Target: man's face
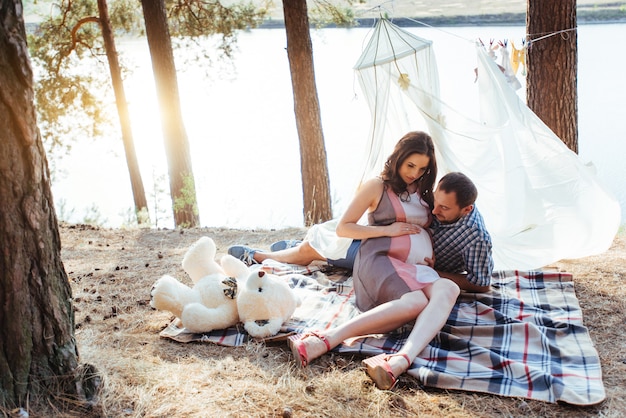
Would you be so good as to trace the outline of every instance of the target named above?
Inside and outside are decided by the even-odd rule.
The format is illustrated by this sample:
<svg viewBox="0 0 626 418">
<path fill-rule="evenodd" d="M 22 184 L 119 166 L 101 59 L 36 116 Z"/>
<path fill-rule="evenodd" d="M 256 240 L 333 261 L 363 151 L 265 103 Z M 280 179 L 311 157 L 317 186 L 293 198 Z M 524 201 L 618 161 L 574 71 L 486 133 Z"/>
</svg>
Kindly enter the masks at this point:
<svg viewBox="0 0 626 418">
<path fill-rule="evenodd" d="M 447 193 L 437 188 L 434 193 L 434 207 L 432 213 L 442 224 L 449 224 L 455 222 L 472 210 L 473 205 L 470 205 L 463 208 L 459 207 L 456 197 L 456 193 L 454 192 Z"/>
</svg>

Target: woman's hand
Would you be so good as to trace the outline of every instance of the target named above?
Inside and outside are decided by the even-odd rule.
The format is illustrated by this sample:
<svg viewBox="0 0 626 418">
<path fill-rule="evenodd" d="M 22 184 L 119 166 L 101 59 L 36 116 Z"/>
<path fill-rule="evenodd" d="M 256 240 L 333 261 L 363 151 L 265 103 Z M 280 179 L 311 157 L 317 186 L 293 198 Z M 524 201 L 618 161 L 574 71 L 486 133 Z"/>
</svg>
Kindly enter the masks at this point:
<svg viewBox="0 0 626 418">
<path fill-rule="evenodd" d="M 388 236 L 392 237 L 406 235 L 414 234 L 418 234 L 422 232 L 422 228 L 418 225 L 413 224 L 404 222 L 395 222 L 387 227 L 389 232 Z"/>
</svg>

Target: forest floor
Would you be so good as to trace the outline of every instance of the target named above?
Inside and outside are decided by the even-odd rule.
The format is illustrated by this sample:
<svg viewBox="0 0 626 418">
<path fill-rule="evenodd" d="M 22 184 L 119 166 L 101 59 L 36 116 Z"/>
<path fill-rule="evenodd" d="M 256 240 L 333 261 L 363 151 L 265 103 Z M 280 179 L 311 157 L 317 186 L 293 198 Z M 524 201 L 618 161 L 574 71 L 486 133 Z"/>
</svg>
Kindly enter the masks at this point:
<svg viewBox="0 0 626 418">
<path fill-rule="evenodd" d="M 266 249 L 276 240 L 302 238 L 307 230 L 300 228 L 273 230 L 239 230 L 224 228 L 205 228 L 178 230 L 148 229 L 114 229 L 64 224 L 60 227 L 63 261 L 72 289 L 75 311 L 76 337 L 81 363 L 93 364 L 103 376 L 103 390 L 94 408 L 74 413 L 51 409 L 42 414 L 31 410 L 30 416 L 187 417 L 269 417 L 397 417 L 412 416 L 435 417 L 596 417 L 626 417 L 626 233 L 622 229 L 606 253 L 575 260 L 563 260 L 551 266 L 573 274 L 576 292 L 583 312 L 584 320 L 601 360 L 606 399 L 596 406 L 580 407 L 468 392 L 438 390 L 419 386 L 415 379 L 403 376 L 394 391 L 381 391 L 375 388 L 362 369 L 359 358 L 327 354 L 303 370 L 296 367 L 285 344 L 266 344 L 253 342 L 234 348 L 205 343 L 176 343 L 158 335 L 174 319 L 169 313 L 152 310 L 149 304 L 150 290 L 154 282 L 165 273 L 187 281 L 180 263 L 185 252 L 200 236 L 211 236 L 218 246 L 218 256 L 226 252 L 228 245 L 243 243 Z M 401 1 L 362 1 L 358 18 L 376 18 L 384 11 L 391 17 L 419 18 L 430 24 L 523 24 L 527 0 L 405 0 Z M 625 1 L 577 0 L 579 21 L 625 21 Z M 277 1 L 271 16 L 282 20 L 282 3 Z"/>
<path fill-rule="evenodd" d="M 576 293 L 583 311 L 584 319 L 601 360 L 607 399 L 597 406 L 579 407 L 467 392 L 447 391 L 421 387 L 411 376 L 403 377 L 394 391 L 380 391 L 373 386 L 361 367 L 360 359 L 328 353 L 303 370 L 296 367 L 285 344 L 251 342 L 242 347 L 225 347 L 210 343 L 179 343 L 160 337 L 159 333 L 174 319 L 170 313 L 152 310 L 149 304 L 151 286 L 159 278 L 166 273 L 190 284 L 181 267 L 181 260 L 186 250 L 201 236 L 211 236 L 218 246 L 218 257 L 226 252 L 229 245 L 243 243 L 267 250 L 274 240 L 301 239 L 307 230 L 300 228 L 277 230 L 238 230 L 222 228 L 205 228 L 178 230 L 134 229 L 110 229 L 81 225 L 62 225 L 60 229 L 62 242 L 62 258 L 72 287 L 76 317 L 76 336 L 81 362 L 95 365 L 103 376 L 103 389 L 98 405 L 88 414 L 93 416 L 172 417 L 241 416 L 345 417 L 356 416 L 500 417 L 504 416 L 557 417 L 569 415 L 579 417 L 626 417 L 626 270 L 626 234 L 623 230 L 617 235 L 611 248 L 603 254 L 575 260 L 563 260 L 552 266 L 573 274 Z"/>
</svg>

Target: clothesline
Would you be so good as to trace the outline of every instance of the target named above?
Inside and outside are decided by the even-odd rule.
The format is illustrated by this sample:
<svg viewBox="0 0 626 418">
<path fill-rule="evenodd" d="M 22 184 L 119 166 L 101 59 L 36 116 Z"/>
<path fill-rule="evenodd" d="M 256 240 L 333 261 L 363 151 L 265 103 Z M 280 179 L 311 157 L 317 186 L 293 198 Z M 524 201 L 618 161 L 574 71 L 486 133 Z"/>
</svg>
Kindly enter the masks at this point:
<svg viewBox="0 0 626 418">
<path fill-rule="evenodd" d="M 512 85 L 516 86 L 515 89 L 519 88 L 519 82 L 513 79 L 518 72 L 518 68 L 522 67 L 522 75 L 525 76 L 527 71 L 526 64 L 526 56 L 527 52 L 533 44 L 553 36 L 566 34 L 577 30 L 577 28 L 571 28 L 552 32 L 547 32 L 536 34 L 526 34 L 522 39 L 522 44 L 520 48 L 516 47 L 514 41 L 510 41 L 510 53 L 506 52 L 502 58 L 505 60 L 510 61 L 510 65 L 503 65 L 508 71 L 507 77 L 510 82 L 513 81 Z M 455 37 L 472 44 L 479 44 L 486 47 L 481 39 L 469 39 L 447 30 L 435 27 L 417 19 L 407 18 L 406 19 L 429 28 L 442 32 L 450 36 Z M 509 47 L 508 40 L 496 42 L 492 39 L 489 45 L 489 53 L 495 59 L 494 50 L 500 48 L 506 51 Z M 382 8 L 382 4 L 375 8 Z M 540 37 L 532 39 L 536 36 Z"/>
<path fill-rule="evenodd" d="M 570 32 L 578 30 L 576 28 L 571 28 L 552 32 L 546 32 L 539 34 L 526 34 L 523 39 L 523 43 L 526 49 L 530 48 L 531 44 L 544 39 L 557 35 Z M 443 32 L 452 36 L 455 36 L 468 42 L 474 43 L 476 41 L 473 39 L 468 39 L 445 30 L 433 26 L 421 21 L 414 19 L 410 18 L 406 18 L 406 19 L 424 26 Z M 537 38 L 533 39 L 533 36 L 544 35 Z"/>
<path fill-rule="evenodd" d="M 541 34 L 532 35 L 530 34 L 526 35 L 526 38 L 529 43 L 532 42 L 536 42 L 552 36 L 569 32 L 575 31 L 578 29 L 576 28 L 569 28 L 571 29 L 566 29 L 554 32 L 548 33 L 545 34 L 545 35 L 535 39 L 528 39 L 532 36 L 540 35 Z"/>
<path fill-rule="evenodd" d="M 557 31 L 534 34 L 526 34 L 522 41 L 523 49 L 529 49 L 532 44 L 559 34 L 563 34 L 574 31 L 577 31 L 577 27 L 566 29 Z M 449 31 L 428 24 L 422 21 L 407 17 L 405 19 L 429 28 L 434 29 L 447 34 L 471 43 L 475 43 L 476 39 L 468 39 Z M 385 4 L 394 2 L 394 0 L 389 0 L 384 2 L 383 2 L 378 5 L 367 10 L 370 11 L 377 9 L 387 12 L 391 14 L 389 10 L 382 6 Z M 532 39 L 536 36 L 540 37 Z"/>
</svg>

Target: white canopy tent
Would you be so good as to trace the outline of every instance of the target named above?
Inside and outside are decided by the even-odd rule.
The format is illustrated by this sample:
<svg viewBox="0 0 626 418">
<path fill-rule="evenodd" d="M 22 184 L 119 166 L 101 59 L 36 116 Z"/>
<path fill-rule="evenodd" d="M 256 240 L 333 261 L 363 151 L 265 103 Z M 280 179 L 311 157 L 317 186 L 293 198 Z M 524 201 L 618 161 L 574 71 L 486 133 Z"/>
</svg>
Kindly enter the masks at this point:
<svg viewBox="0 0 626 418">
<path fill-rule="evenodd" d="M 477 204 L 493 240 L 495 268 L 499 270 L 540 268 L 561 259 L 585 257 L 607 251 L 619 227 L 621 217 L 619 203 L 598 181 L 595 175 L 519 98 L 494 60 L 482 46 L 476 46 L 477 59 L 479 120 L 472 119 L 456 111 L 441 100 L 437 66 L 431 42 L 420 38 L 394 25 L 386 19 L 380 19 L 355 67 L 361 87 L 371 111 L 372 121 L 366 149 L 367 158 L 363 171 L 363 179 L 378 175 L 397 140 L 410 130 L 424 130 L 430 133 L 435 142 L 440 176 L 451 171 L 462 171 L 476 183 L 479 193 Z"/>
</svg>

